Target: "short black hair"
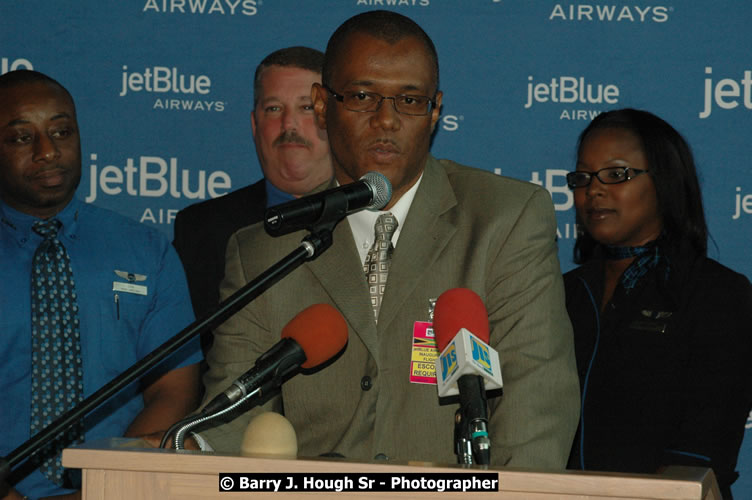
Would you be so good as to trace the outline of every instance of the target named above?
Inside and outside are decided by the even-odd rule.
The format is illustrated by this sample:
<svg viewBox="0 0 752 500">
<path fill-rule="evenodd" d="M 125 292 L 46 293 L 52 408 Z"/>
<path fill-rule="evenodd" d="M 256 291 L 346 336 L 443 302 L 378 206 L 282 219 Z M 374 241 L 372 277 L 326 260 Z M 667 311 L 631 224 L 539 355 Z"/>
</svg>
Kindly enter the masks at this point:
<svg viewBox="0 0 752 500">
<path fill-rule="evenodd" d="M 429 54 L 434 71 L 436 90 L 438 90 L 439 80 L 439 67 L 437 51 L 433 42 L 423 29 L 411 19 L 395 12 L 384 10 L 376 10 L 362 13 L 350 18 L 337 28 L 328 41 L 324 59 L 322 77 L 325 84 L 330 85 L 336 62 L 339 58 L 347 38 L 351 35 L 357 33 L 363 33 L 391 44 L 396 43 L 407 37 L 413 37 L 423 42 Z"/>
<path fill-rule="evenodd" d="M 254 76 L 254 108 L 261 91 L 261 79 L 263 70 L 271 66 L 292 67 L 311 71 L 321 75 L 324 59 L 324 55 L 321 51 L 311 48 L 303 46 L 294 46 L 276 50 L 265 57 L 256 68 Z"/>
<path fill-rule="evenodd" d="M 678 131 L 664 120 L 647 111 L 625 108 L 599 114 L 580 134 L 577 146 L 578 158 L 584 142 L 592 132 L 605 129 L 618 129 L 630 132 L 639 139 L 655 186 L 658 205 L 663 224 L 663 233 L 661 238 L 674 250 L 688 244 L 698 255 L 707 256 L 707 245 L 708 233 L 701 192 L 694 159 L 690 146 Z M 574 251 L 575 262 L 580 264 L 591 258 L 598 243 L 586 232 L 578 237 Z"/>
<path fill-rule="evenodd" d="M 56 80 L 43 73 L 34 70 L 20 69 L 8 72 L 0 76 L 0 90 L 7 89 L 23 85 L 35 83 L 43 83 L 57 87 L 61 90 L 73 101 L 71 94 L 65 87 Z"/>
<path fill-rule="evenodd" d="M 73 98 L 69 91 L 60 83 L 56 80 L 43 73 L 34 70 L 20 69 L 8 72 L 0 76 L 0 93 L 4 90 L 20 86 L 37 83 L 42 83 L 59 88 L 73 102 Z"/>
</svg>

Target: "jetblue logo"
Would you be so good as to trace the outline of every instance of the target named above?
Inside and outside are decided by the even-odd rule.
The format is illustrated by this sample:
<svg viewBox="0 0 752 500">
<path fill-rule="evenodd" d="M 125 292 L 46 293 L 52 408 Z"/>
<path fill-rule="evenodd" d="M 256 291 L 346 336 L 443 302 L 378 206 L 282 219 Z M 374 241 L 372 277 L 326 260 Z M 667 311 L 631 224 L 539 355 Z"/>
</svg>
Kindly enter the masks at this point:
<svg viewBox="0 0 752 500">
<path fill-rule="evenodd" d="M 524 106 L 526 109 L 532 107 L 534 103 L 544 103 L 548 102 L 572 104 L 576 103 L 585 104 L 618 104 L 619 88 L 614 84 L 594 84 L 586 81 L 584 77 L 562 76 L 553 78 L 549 81 L 535 82 L 533 76 L 528 76 L 527 99 Z"/>
<path fill-rule="evenodd" d="M 205 75 L 187 75 L 180 73 L 176 67 L 171 68 L 159 66 L 147 68 L 142 72 L 129 72 L 127 66 L 123 66 L 122 80 L 120 96 L 124 96 L 129 92 L 144 92 L 187 94 L 198 94 L 205 95 L 210 93 L 211 87 L 211 79 Z"/>
<path fill-rule="evenodd" d="M 124 166 L 114 165 L 107 165 L 98 170 L 97 162 L 98 156 L 95 152 L 90 157 L 92 161 L 89 172 L 90 184 L 90 194 L 84 199 L 88 204 L 97 200 L 99 187 L 104 195 L 114 196 L 124 194 L 131 196 L 159 198 L 169 196 L 178 199 L 204 200 L 207 196 L 215 198 L 226 194 L 232 187 L 230 175 L 222 170 L 212 171 L 178 168 L 178 158 L 173 157 L 168 159 L 155 156 L 141 156 L 137 159 L 127 158 Z"/>
<path fill-rule="evenodd" d="M 447 380 L 449 376 L 451 376 L 457 368 L 457 360 L 455 344 L 453 342 L 447 351 L 441 356 L 442 374 L 442 379 Z"/>
<path fill-rule="evenodd" d="M 206 75 L 184 74 L 175 67 L 154 66 L 146 68 L 142 71 L 129 71 L 127 66 L 123 65 L 119 97 L 121 97 L 134 93 L 142 92 L 165 95 L 165 97 L 156 97 L 151 109 L 168 110 L 191 111 L 224 112 L 227 102 L 219 100 L 210 100 L 211 86 L 211 79 Z"/>
<path fill-rule="evenodd" d="M 587 80 L 582 76 L 562 76 L 554 77 L 549 80 L 537 81 L 529 74 L 524 109 L 530 109 L 537 105 L 556 105 L 559 110 L 559 120 L 582 121 L 590 121 L 602 111 L 596 107 L 605 106 L 612 107 L 619 103 L 621 92 L 619 86 L 613 83 L 595 83 Z"/>
<path fill-rule="evenodd" d="M 222 170 L 212 171 L 179 168 L 178 158 L 166 158 L 154 156 L 142 156 L 135 158 L 127 158 L 123 165 L 106 164 L 99 168 L 98 154 L 91 154 L 91 164 L 89 168 L 89 194 L 84 198 L 88 204 L 96 201 L 100 192 L 108 196 L 128 196 L 146 198 L 161 198 L 165 199 L 169 196 L 176 199 L 202 200 L 208 197 L 215 198 L 226 194 L 232 187 L 230 175 Z M 138 220 L 142 222 L 150 222 L 156 224 L 171 224 L 178 209 L 146 208 Z"/>
<path fill-rule="evenodd" d="M 471 336 L 472 352 L 473 360 L 485 371 L 491 375 L 493 374 L 489 350 L 487 346 L 481 343 L 477 340 Z"/>
</svg>

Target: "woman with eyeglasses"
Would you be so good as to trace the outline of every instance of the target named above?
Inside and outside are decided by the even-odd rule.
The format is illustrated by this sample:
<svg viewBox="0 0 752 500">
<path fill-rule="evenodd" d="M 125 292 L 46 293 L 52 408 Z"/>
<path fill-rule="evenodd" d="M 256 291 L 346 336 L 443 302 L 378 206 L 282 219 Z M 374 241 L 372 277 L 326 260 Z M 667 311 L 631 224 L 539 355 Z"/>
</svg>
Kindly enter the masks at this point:
<svg viewBox="0 0 752 500">
<path fill-rule="evenodd" d="M 707 257 L 707 231 L 700 189 L 690 148 L 680 134 L 661 118 L 644 111 L 624 109 L 602 113 L 579 136 L 576 170 L 567 175 L 577 212 L 578 234 L 574 259 L 580 266 L 565 275 L 567 307 L 574 330 L 582 397 L 581 420 L 570 458 L 569 468 L 653 474 L 668 465 L 689 465 L 713 468 L 725 499 L 731 497 L 730 485 L 737 477 L 735 466 L 752 400 L 752 289 L 748 279 Z"/>
</svg>

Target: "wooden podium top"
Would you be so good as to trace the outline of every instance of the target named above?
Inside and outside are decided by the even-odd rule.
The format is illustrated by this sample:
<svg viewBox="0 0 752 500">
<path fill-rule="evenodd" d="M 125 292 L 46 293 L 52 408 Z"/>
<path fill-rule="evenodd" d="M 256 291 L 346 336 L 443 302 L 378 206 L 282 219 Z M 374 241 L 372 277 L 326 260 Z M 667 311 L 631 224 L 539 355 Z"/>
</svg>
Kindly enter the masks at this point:
<svg viewBox="0 0 752 500">
<path fill-rule="evenodd" d="M 219 491 L 219 473 L 262 474 L 266 473 L 343 474 L 365 475 L 382 473 L 397 474 L 424 474 L 435 473 L 458 474 L 498 473 L 499 492 L 444 492 L 440 493 L 351 491 L 347 492 L 253 492 L 254 498 L 297 498 L 310 495 L 320 498 L 342 498 L 360 497 L 372 499 L 429 497 L 440 494 L 442 499 L 464 498 L 526 499 L 645 499 L 720 500 L 715 476 L 710 469 L 689 467 L 670 467 L 660 475 L 644 475 L 571 471 L 545 472 L 507 468 L 464 468 L 458 465 L 443 465 L 421 462 L 355 462 L 341 459 L 319 458 L 284 459 L 259 456 L 245 457 L 214 453 L 139 448 L 143 441 L 119 438 L 85 444 L 81 447 L 63 450 L 64 466 L 84 469 L 84 499 L 172 499 L 209 498 L 228 499 L 249 494 Z"/>
</svg>

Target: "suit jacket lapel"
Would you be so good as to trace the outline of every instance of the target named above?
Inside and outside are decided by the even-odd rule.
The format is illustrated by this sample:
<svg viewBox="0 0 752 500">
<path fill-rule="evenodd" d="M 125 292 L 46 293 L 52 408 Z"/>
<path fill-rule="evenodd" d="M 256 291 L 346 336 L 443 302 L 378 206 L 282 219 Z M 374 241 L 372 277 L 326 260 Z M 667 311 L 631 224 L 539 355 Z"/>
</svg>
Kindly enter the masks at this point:
<svg viewBox="0 0 752 500">
<path fill-rule="evenodd" d="M 354 240 L 347 220 L 343 220 L 336 227 L 333 234 L 333 245 L 316 259 L 305 264 L 320 282 L 324 290 L 330 297 L 335 306 L 340 310 L 355 334 L 359 336 L 365 345 L 376 359 L 378 355 L 376 337 L 376 329 L 364 272 Z"/>
<path fill-rule="evenodd" d="M 437 160 L 429 156 L 422 180 L 408 213 L 407 221 L 399 221 L 403 225 L 391 265 L 386 292 L 381 307 L 378 326 L 379 331 L 388 328 L 390 323 L 397 315 L 405 300 L 415 289 L 424 273 L 429 272 L 433 264 L 456 231 L 455 223 L 444 214 L 458 204 L 444 169 Z M 425 318 L 414 318 L 428 320 L 427 313 Z M 426 303 L 426 314 L 429 307 Z"/>
</svg>

